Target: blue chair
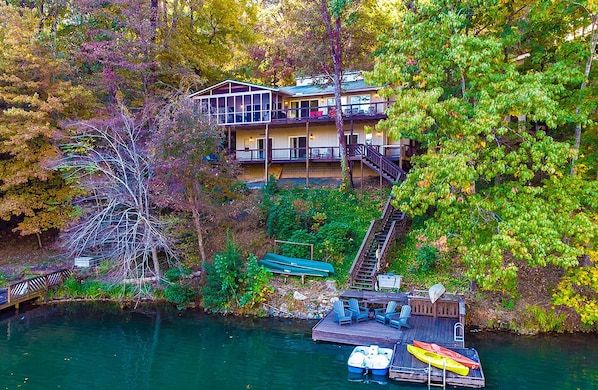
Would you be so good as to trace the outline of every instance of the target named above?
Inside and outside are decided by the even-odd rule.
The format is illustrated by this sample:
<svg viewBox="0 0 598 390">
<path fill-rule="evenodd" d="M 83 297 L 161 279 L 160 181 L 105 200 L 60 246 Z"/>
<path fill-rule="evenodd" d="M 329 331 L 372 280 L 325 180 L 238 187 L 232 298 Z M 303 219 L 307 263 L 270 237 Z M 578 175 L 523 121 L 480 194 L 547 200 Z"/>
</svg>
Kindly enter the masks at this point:
<svg viewBox="0 0 598 390">
<path fill-rule="evenodd" d="M 339 300 L 338 300 L 334 302 L 333 307 L 334 312 L 336 316 L 335 322 L 339 322 L 339 325 L 347 324 L 351 325 L 352 321 L 351 311 L 345 309 L 344 306 L 343 302 Z"/>
<path fill-rule="evenodd" d="M 349 306 L 349 310 L 351 313 L 352 317 L 355 321 L 357 323 L 361 321 L 367 321 L 369 318 L 369 312 L 367 308 L 360 306 L 359 305 L 358 301 L 354 298 L 350 298 L 348 301 Z"/>
<path fill-rule="evenodd" d="M 408 305 L 404 305 L 401 309 L 400 313 L 394 313 L 396 314 L 400 314 L 398 319 L 394 319 L 392 315 L 391 314 L 391 318 L 389 321 L 389 325 L 396 328 L 400 330 L 401 328 L 402 327 L 411 328 L 411 327 L 407 322 L 410 317 L 411 309 L 412 308 Z"/>
<path fill-rule="evenodd" d="M 387 304 L 386 308 L 383 308 L 375 309 L 375 317 L 376 321 L 385 324 L 390 320 L 390 316 L 395 313 L 396 313 L 397 302 L 395 301 L 389 301 Z"/>
</svg>

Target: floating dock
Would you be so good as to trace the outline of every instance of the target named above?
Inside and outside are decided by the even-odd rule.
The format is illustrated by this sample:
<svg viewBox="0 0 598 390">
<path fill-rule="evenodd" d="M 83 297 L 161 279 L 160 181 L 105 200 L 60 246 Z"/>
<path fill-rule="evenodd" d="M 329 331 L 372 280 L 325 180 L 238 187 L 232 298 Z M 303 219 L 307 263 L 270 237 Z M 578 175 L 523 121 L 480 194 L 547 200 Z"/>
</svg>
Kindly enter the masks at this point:
<svg viewBox="0 0 598 390">
<path fill-rule="evenodd" d="M 422 383 L 440 387 L 453 386 L 480 388 L 485 386 L 485 379 L 481 363 L 479 369 L 475 370 L 470 369 L 469 374 L 464 376 L 430 366 L 409 354 L 405 346 L 416 340 L 437 344 L 454 350 L 477 361 L 480 361 L 477 350 L 465 347 L 463 320 L 465 313 L 464 303 L 460 299 L 441 298 L 433 305 L 427 297 L 396 294 L 391 297 L 401 304 L 409 304 L 412 308 L 412 314 L 409 320 L 410 328 L 397 329 L 373 320 L 341 326 L 335 320 L 335 312 L 330 312 L 312 328 L 312 340 L 353 345 L 376 345 L 394 348 L 394 353 L 389 372 L 389 379 L 406 382 Z M 385 294 L 375 297 L 376 293 L 370 292 L 357 298 L 362 292 L 349 291 L 341 295 L 341 299 L 355 296 L 362 304 L 371 306 L 378 305 L 385 305 L 389 297 Z"/>
</svg>

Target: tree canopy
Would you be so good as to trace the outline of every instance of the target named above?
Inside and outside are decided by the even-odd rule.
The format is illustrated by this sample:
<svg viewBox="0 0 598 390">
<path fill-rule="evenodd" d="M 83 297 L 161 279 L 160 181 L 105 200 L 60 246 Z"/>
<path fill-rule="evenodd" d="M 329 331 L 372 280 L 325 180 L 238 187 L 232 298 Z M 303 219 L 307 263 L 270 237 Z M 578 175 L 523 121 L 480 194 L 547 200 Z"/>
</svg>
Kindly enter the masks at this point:
<svg viewBox="0 0 598 390">
<path fill-rule="evenodd" d="M 38 234 L 48 229 L 60 229 L 75 211 L 70 202 L 74 192 L 65 182 L 59 172 L 48 169 L 51 161 L 59 156 L 59 149 L 51 142 L 60 131 L 61 120 L 78 118 L 89 114 L 91 94 L 80 86 L 73 85 L 69 79 L 71 73 L 64 62 L 54 56 L 37 34 L 37 21 L 35 12 L 27 10 L 18 10 L 10 6 L 1 6 L 0 11 L 0 218 L 11 222 L 15 230 L 23 235 Z"/>
<path fill-rule="evenodd" d="M 379 125 L 395 137 L 415 139 L 424 145 L 426 153 L 413 159 L 414 166 L 405 182 L 393 190 L 398 207 L 413 216 L 424 216 L 428 218 L 423 234 L 433 241 L 443 236 L 468 267 L 467 275 L 485 288 L 498 288 L 514 294 L 518 267 L 521 262 L 534 266 L 554 265 L 567 269 L 578 266 L 580 258 L 595 245 L 598 232 L 597 213 L 597 183 L 580 175 L 568 176 L 570 165 L 577 152 L 573 147 L 574 123 L 590 124 L 596 101 L 589 93 L 593 86 L 583 91 L 579 88 L 584 79 L 584 67 L 590 48 L 584 35 L 570 35 L 590 22 L 583 9 L 574 4 L 539 0 L 531 2 L 432 1 L 407 3 L 393 33 L 389 36 L 370 79 L 386 87 L 383 94 L 396 101 L 388 111 L 388 119 Z"/>
</svg>

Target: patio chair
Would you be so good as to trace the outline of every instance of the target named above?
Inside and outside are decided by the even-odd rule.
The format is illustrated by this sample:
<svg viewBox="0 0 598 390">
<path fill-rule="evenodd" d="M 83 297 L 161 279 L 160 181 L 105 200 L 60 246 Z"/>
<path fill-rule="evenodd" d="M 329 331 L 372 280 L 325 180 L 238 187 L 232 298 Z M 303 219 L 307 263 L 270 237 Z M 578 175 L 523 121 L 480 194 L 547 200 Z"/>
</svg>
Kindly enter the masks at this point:
<svg viewBox="0 0 598 390">
<path fill-rule="evenodd" d="M 389 321 L 390 317 L 389 315 L 391 315 L 396 312 L 397 302 L 395 301 L 389 301 L 387 304 L 386 308 L 383 308 L 375 309 L 375 317 L 376 321 L 385 324 Z"/>
<path fill-rule="evenodd" d="M 339 325 L 348 324 L 350 325 L 352 321 L 351 311 L 345 309 L 344 306 L 343 302 L 339 300 L 338 300 L 334 302 L 333 307 L 334 312 L 336 316 L 335 321 L 339 323 Z"/>
<path fill-rule="evenodd" d="M 350 298 L 348 301 L 349 305 L 349 310 L 351 313 L 352 318 L 354 319 L 356 323 L 360 322 L 361 321 L 367 321 L 369 318 L 369 313 L 368 309 L 359 305 L 358 301 L 354 298 Z"/>
<path fill-rule="evenodd" d="M 411 311 L 411 307 L 408 305 L 404 305 L 401 309 L 400 313 L 394 313 L 396 314 L 400 314 L 398 318 L 399 319 L 394 319 L 392 314 L 390 319 L 389 320 L 389 325 L 396 328 L 400 330 L 401 328 L 402 327 L 411 328 L 411 327 L 407 322 L 410 317 Z"/>
</svg>

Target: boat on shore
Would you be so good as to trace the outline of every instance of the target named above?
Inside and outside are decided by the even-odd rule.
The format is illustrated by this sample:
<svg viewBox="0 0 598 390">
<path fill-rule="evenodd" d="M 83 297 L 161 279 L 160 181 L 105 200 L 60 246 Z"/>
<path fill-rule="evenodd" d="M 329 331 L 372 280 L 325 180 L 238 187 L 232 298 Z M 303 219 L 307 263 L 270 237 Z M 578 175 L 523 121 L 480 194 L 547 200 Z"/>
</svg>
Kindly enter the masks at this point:
<svg viewBox="0 0 598 390">
<path fill-rule="evenodd" d="M 428 351 L 413 345 L 407 343 L 407 349 L 409 353 L 410 353 L 419 360 L 430 365 L 440 369 L 445 369 L 447 370 L 466 377 L 469 373 L 469 368 L 466 366 L 448 357 L 443 356 L 436 353 Z"/>
<path fill-rule="evenodd" d="M 283 264 L 262 259 L 258 261 L 258 264 L 266 268 L 274 273 L 289 275 L 298 276 L 307 276 L 328 277 L 329 273 L 325 271 L 318 270 L 292 266 L 293 265 Z"/>
<path fill-rule="evenodd" d="M 325 272 L 328 274 L 334 274 L 334 269 L 333 265 L 325 262 L 285 256 L 277 254 L 271 253 L 266 253 L 261 260 L 269 262 L 306 270 L 321 272 Z"/>
<path fill-rule="evenodd" d="M 389 368 L 392 361 L 393 349 L 380 347 L 377 345 L 372 345 L 368 346 L 356 346 L 349 357 L 348 362 L 348 369 L 351 374 L 363 374 L 370 373 L 376 376 L 383 376 L 388 375 Z"/>
<path fill-rule="evenodd" d="M 432 352 L 436 353 L 442 356 L 448 357 L 472 369 L 479 369 L 479 363 L 459 353 L 447 348 L 442 347 L 434 343 L 426 343 L 421 341 L 413 340 L 413 345 L 422 349 Z"/>
</svg>

